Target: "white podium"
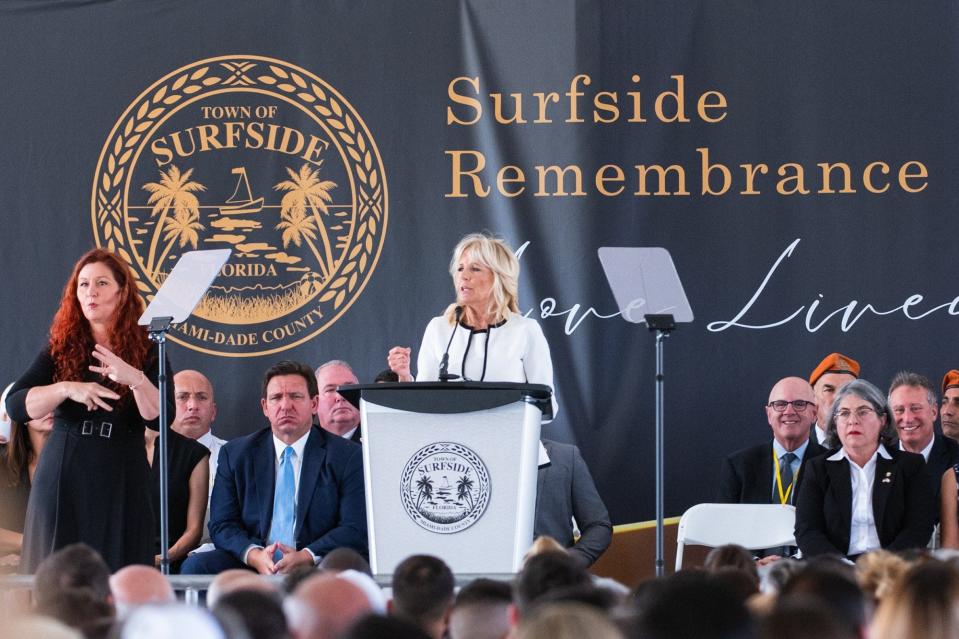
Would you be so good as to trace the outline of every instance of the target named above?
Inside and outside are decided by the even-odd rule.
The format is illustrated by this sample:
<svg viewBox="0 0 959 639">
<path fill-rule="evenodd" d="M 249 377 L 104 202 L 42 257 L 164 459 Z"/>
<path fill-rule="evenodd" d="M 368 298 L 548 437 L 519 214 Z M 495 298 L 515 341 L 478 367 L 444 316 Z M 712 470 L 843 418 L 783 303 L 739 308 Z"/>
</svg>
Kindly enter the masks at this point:
<svg viewBox="0 0 959 639">
<path fill-rule="evenodd" d="M 400 562 L 411 554 L 430 554 L 442 558 L 458 576 L 512 574 L 520 569 L 523 556 L 532 542 L 535 503 L 540 426 L 544 414 L 551 418 L 551 389 L 545 385 L 483 382 L 417 382 L 342 386 L 339 393 L 360 408 L 370 559 L 375 578 L 389 577 Z"/>
</svg>

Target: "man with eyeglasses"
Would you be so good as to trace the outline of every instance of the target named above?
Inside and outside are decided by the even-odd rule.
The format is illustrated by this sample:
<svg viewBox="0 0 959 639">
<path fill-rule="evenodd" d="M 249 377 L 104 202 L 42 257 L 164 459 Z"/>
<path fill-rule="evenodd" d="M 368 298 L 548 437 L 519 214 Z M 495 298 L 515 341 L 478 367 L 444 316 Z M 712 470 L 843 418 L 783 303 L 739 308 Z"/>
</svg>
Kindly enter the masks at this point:
<svg viewBox="0 0 959 639">
<path fill-rule="evenodd" d="M 945 374 L 942 383 L 942 391 L 943 393 L 940 412 L 940 421 L 943 434 L 950 439 L 959 441 L 959 370 L 951 370 Z"/>
<path fill-rule="evenodd" d="M 959 460 L 959 443 L 935 432 L 934 424 L 938 414 L 938 404 L 936 390 L 931 381 L 923 375 L 908 371 L 901 371 L 895 375 L 890 385 L 887 399 L 894 419 L 899 440 L 899 449 L 907 451 L 922 454 L 926 461 L 931 483 L 930 489 L 935 497 L 936 518 L 938 522 L 939 498 L 941 487 L 941 479 L 944 472 Z"/>
<path fill-rule="evenodd" d="M 736 452 L 725 459 L 722 466 L 718 501 L 722 503 L 770 503 L 795 504 L 803 462 L 826 451 L 809 437 L 810 429 L 817 415 L 813 389 L 803 378 L 787 377 L 776 383 L 770 392 L 765 409 L 768 422 L 772 430 L 773 440 Z"/>
<path fill-rule="evenodd" d="M 836 391 L 844 384 L 860 377 L 860 364 L 855 360 L 840 353 L 834 352 L 825 357 L 817 366 L 810 375 L 808 382 L 812 385 L 817 406 L 816 422 L 810 430 L 810 440 L 820 445 L 824 445 L 825 437 L 825 426 L 828 424 Z"/>
</svg>

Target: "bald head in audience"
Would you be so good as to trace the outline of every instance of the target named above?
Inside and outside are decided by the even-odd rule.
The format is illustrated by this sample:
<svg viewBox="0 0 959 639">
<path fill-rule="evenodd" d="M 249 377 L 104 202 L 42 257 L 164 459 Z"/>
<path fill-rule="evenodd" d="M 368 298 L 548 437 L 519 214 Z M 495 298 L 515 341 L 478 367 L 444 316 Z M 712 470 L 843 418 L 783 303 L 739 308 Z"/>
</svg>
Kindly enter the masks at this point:
<svg viewBox="0 0 959 639">
<path fill-rule="evenodd" d="M 154 603 L 161 604 L 175 601 L 174 591 L 166 577 L 154 568 L 143 565 L 131 565 L 121 569 L 110 577 L 109 583 L 118 617 L 123 617 L 133 609 L 141 605 Z"/>
<path fill-rule="evenodd" d="M 509 609 L 512 599 L 511 587 L 509 583 L 482 578 L 473 581 L 459 591 L 451 612 L 449 624 L 449 635 L 451 639 L 503 639 L 510 632 Z"/>
<path fill-rule="evenodd" d="M 212 581 L 207 591 L 207 606 L 212 609 L 218 602 L 221 597 L 229 593 L 244 590 L 249 590 L 276 593 L 280 590 L 273 583 L 246 569 L 231 569 L 219 573 Z"/>
<path fill-rule="evenodd" d="M 329 574 L 319 574 L 306 580 L 284 601 L 284 609 L 293 639 L 333 639 L 343 634 L 353 622 L 372 610 L 369 600 L 360 588 L 347 580 Z"/>
</svg>

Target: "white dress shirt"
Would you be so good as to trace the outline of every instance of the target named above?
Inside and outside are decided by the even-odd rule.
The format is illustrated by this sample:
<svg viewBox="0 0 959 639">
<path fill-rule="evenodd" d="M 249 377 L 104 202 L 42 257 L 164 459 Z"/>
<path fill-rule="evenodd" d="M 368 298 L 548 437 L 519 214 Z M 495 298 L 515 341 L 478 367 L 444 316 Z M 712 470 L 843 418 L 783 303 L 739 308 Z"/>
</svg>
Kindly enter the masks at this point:
<svg viewBox="0 0 959 639">
<path fill-rule="evenodd" d="M 212 431 L 208 431 L 196 440 L 210 450 L 210 454 L 209 463 L 210 467 L 209 488 L 209 494 L 211 495 L 216 474 L 219 451 L 226 441 L 213 435 Z"/>
<path fill-rule="evenodd" d="M 852 492 L 852 503 L 850 527 L 850 542 L 847 555 L 857 555 L 881 548 L 873 512 L 872 496 L 878 455 L 888 459 L 893 459 L 883 445 L 879 444 L 877 450 L 863 468 L 850 459 L 843 448 L 829 457 L 828 461 L 846 460 L 850 469 L 850 476 Z"/>
<path fill-rule="evenodd" d="M 293 449 L 293 455 L 291 459 L 294 475 L 294 514 L 296 511 L 296 502 L 298 498 L 300 477 L 305 447 L 310 431 L 290 445 Z M 283 452 L 288 445 L 280 440 L 274 435 L 273 440 L 275 455 L 275 467 L 274 488 L 275 488 L 280 468 Z M 252 545 L 246 549 L 243 558 L 243 562 L 249 564 L 248 555 L 251 550 L 255 548 L 262 548 L 264 546 Z M 268 541 L 269 543 L 273 538 L 272 521 Z M 317 558 L 311 550 L 305 549 L 314 557 L 314 565 L 317 561 Z M 296 522 L 294 518 L 294 531 L 296 528 Z"/>
</svg>

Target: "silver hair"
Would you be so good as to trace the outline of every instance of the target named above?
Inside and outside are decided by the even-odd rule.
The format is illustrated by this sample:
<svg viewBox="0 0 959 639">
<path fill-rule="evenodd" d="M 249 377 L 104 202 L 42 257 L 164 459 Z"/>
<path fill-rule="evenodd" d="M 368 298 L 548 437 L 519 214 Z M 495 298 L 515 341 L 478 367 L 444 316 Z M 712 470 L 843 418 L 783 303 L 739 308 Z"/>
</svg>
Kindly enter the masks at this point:
<svg viewBox="0 0 959 639">
<path fill-rule="evenodd" d="M 335 359 L 326 362 L 317 367 L 314 374 L 318 377 L 322 369 L 332 366 L 339 366 L 344 367 L 350 371 L 355 377 L 355 372 L 349 363 L 343 360 Z"/>
<path fill-rule="evenodd" d="M 887 397 L 887 401 L 891 404 L 891 396 L 893 391 L 899 387 L 904 386 L 915 388 L 923 388 L 926 392 L 927 398 L 929 405 L 934 407 L 938 405 L 938 396 L 936 388 L 928 378 L 920 374 L 909 371 L 899 371 L 893 378 L 890 385 Z"/>
<path fill-rule="evenodd" d="M 837 434 L 836 413 L 841 402 L 849 395 L 854 395 L 870 403 L 880 417 L 885 416 L 885 423 L 880 432 L 879 441 L 887 447 L 893 446 L 897 441 L 895 422 L 887 401 L 881 390 L 871 383 L 863 379 L 856 379 L 845 384 L 837 391 L 830 411 L 830 415 L 826 430 L 825 444 L 827 448 L 836 448 L 841 445 Z"/>
</svg>

